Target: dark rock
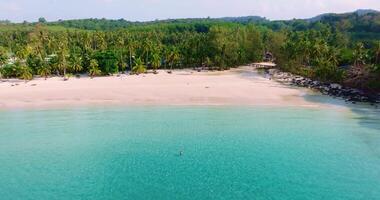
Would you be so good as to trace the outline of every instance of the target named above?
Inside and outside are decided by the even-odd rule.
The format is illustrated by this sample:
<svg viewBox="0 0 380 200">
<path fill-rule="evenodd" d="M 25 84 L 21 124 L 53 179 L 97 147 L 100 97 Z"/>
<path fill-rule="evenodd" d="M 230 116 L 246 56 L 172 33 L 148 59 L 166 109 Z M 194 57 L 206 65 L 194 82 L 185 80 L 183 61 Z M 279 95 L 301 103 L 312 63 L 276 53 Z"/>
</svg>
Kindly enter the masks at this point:
<svg viewBox="0 0 380 200">
<path fill-rule="evenodd" d="M 345 87 L 339 84 L 333 83 L 325 83 L 296 75 L 293 75 L 289 73 L 279 71 L 279 70 L 275 69 L 268 71 L 272 78 L 283 83 L 288 84 L 294 86 L 310 88 L 315 89 L 319 91 L 323 94 L 331 96 L 335 98 L 337 97 L 341 98 L 347 102 L 351 102 L 354 104 L 357 102 L 366 102 L 376 104 L 380 104 L 380 94 L 376 95 L 371 95 L 357 89 Z"/>
</svg>

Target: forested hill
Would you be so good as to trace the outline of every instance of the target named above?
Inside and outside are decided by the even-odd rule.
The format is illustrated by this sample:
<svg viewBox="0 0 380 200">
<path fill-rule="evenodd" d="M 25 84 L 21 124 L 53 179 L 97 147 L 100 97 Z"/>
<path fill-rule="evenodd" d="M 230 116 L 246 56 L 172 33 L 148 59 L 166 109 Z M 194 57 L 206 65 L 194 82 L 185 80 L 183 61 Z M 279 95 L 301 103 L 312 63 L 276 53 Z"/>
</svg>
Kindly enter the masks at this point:
<svg viewBox="0 0 380 200">
<path fill-rule="evenodd" d="M 319 20 L 315 18 L 311 20 L 312 23 L 319 22 L 333 26 L 343 31 L 352 32 L 367 32 L 380 33 L 380 12 L 373 10 L 357 10 L 356 12 L 340 14 L 328 14 L 321 16 Z"/>
<path fill-rule="evenodd" d="M 351 33 L 355 38 L 366 39 L 380 39 L 380 12 L 375 10 L 358 10 L 354 12 L 339 14 L 332 13 L 322 14 L 312 18 L 308 19 L 278 20 L 272 21 L 263 17 L 255 16 L 234 17 L 212 18 L 199 18 L 177 19 L 158 20 L 143 22 L 134 22 L 123 19 L 114 20 L 106 19 L 87 19 L 65 20 L 61 20 L 53 22 L 48 22 L 42 17 L 39 21 L 51 26 L 58 26 L 68 28 L 73 28 L 87 30 L 113 30 L 150 25 L 155 25 L 174 24 L 178 25 L 183 24 L 202 24 L 202 26 L 208 26 L 213 24 L 222 23 L 255 24 L 265 26 L 276 31 L 283 29 L 288 29 L 298 31 L 304 31 L 310 29 L 318 29 L 321 24 L 326 24 L 336 28 L 343 32 Z M 12 24 L 12 23 L 4 19 L 0 24 Z M 34 25 L 37 23 L 30 23 L 24 22 L 23 25 Z"/>
<path fill-rule="evenodd" d="M 143 22 L 134 22 L 123 19 L 114 20 L 112 19 L 85 19 L 65 20 L 61 20 L 53 22 L 48 22 L 42 17 L 39 21 L 49 25 L 60 26 L 68 28 L 72 28 L 88 30 L 110 30 L 121 29 L 138 26 L 161 24 L 179 24 L 177 23 L 190 24 L 198 23 L 207 24 L 211 24 L 227 22 L 245 24 L 249 24 L 251 23 L 264 25 L 274 30 L 278 30 L 286 28 L 301 31 L 308 29 L 312 29 L 319 25 L 319 23 L 326 24 L 336 27 L 341 31 L 348 32 L 363 32 L 380 33 L 380 12 L 375 10 L 365 9 L 352 12 L 339 14 L 331 13 L 322 14 L 312 18 L 307 19 L 277 20 L 272 21 L 263 17 L 255 16 L 232 17 L 214 18 L 198 18 L 176 19 L 158 20 Z M 2 20 L 0 24 L 12 24 L 10 21 Z M 37 23 L 30 23 L 24 22 L 23 24 L 29 24 L 33 25 Z"/>
<path fill-rule="evenodd" d="M 282 29 L 287 28 L 298 31 L 302 31 L 310 29 L 317 29 L 321 24 L 325 24 L 334 27 L 343 32 L 357 33 L 359 32 L 376 33 L 380 34 L 380 12 L 373 10 L 356 10 L 358 11 L 348 13 L 338 14 L 324 14 L 308 19 L 295 19 L 291 20 L 279 21 L 264 22 L 263 24 L 271 28 L 271 29 L 278 30 Z"/>
<path fill-rule="evenodd" d="M 124 19 L 113 20 L 103 19 L 90 19 L 68 20 L 60 20 L 56 22 L 47 22 L 46 25 L 55 25 L 62 26 L 68 28 L 73 28 L 89 30 L 111 30 L 127 28 L 137 26 L 151 25 L 160 24 L 175 24 L 179 23 L 186 24 L 198 23 L 207 24 L 211 24 L 225 22 L 239 23 L 244 24 L 253 23 L 270 22 L 265 18 L 257 16 L 245 16 L 243 17 L 234 17 L 212 18 L 197 18 L 179 19 L 175 19 L 159 20 L 144 22 L 136 22 L 128 21 Z"/>
<path fill-rule="evenodd" d="M 347 32 L 354 34 L 354 38 L 365 39 L 367 40 L 372 39 L 380 39 L 380 12 L 373 10 L 358 10 L 352 13 L 338 14 L 330 14 L 322 16 L 318 21 L 322 23 L 327 24 L 338 29 L 342 31 Z"/>
<path fill-rule="evenodd" d="M 358 15 L 356 16 L 361 16 L 370 14 L 374 14 L 379 13 L 379 11 L 370 9 L 359 9 L 354 12 L 342 13 L 344 14 L 328 13 L 322 14 L 312 18 L 308 19 L 305 19 L 310 22 L 325 21 L 329 21 L 327 20 L 331 17 L 341 18 L 353 16 Z"/>
</svg>

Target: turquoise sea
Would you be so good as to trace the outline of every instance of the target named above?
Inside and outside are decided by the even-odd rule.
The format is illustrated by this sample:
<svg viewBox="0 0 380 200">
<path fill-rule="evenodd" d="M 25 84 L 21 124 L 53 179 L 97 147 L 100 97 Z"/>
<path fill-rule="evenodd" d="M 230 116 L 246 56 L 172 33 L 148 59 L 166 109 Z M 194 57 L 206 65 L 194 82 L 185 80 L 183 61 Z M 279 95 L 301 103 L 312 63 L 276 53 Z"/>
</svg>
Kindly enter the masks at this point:
<svg viewBox="0 0 380 200">
<path fill-rule="evenodd" d="M 234 199 L 253 199 L 274 200 L 278 199 L 363 200 L 380 199 L 380 111 L 373 108 L 356 106 L 352 108 L 352 112 L 345 112 L 333 109 L 251 107 L 199 107 L 100 107 L 47 110 L 20 110 L 0 111 L 0 199 L 8 200 L 29 199 L 35 200 L 50 199 Z"/>
</svg>

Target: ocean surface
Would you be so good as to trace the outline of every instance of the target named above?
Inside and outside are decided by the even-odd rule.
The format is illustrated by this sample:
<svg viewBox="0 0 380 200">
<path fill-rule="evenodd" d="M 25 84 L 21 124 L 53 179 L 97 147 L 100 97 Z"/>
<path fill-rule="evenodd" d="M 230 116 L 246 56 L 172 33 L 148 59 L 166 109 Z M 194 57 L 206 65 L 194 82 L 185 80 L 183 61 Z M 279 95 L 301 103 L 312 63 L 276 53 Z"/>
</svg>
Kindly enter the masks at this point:
<svg viewBox="0 0 380 200">
<path fill-rule="evenodd" d="M 241 199 L 274 200 L 278 199 L 349 200 L 365 200 L 380 199 L 380 111 L 373 108 L 354 106 L 349 112 L 335 109 L 248 107 L 153 107 L 99 107 L 50 110 L 22 110 L 0 111 L 0 199 L 9 200 L 44 199 Z"/>
</svg>

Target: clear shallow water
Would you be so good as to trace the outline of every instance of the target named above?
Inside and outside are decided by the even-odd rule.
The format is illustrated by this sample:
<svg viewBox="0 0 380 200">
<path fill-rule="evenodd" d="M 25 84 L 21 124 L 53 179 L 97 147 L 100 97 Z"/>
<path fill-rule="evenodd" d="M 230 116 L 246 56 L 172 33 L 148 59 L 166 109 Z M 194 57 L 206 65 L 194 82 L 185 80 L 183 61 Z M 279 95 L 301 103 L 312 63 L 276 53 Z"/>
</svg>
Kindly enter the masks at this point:
<svg viewBox="0 0 380 200">
<path fill-rule="evenodd" d="M 221 107 L 142 107 L 138 108 L 90 108 L 42 111 L 0 111 L 0 199 L 346 199 L 380 199 L 380 116 L 378 111 L 357 108 L 354 113 L 340 112 L 333 110 L 322 110 L 287 108 Z M 179 151 L 184 151 L 183 156 L 179 156 Z"/>
</svg>

